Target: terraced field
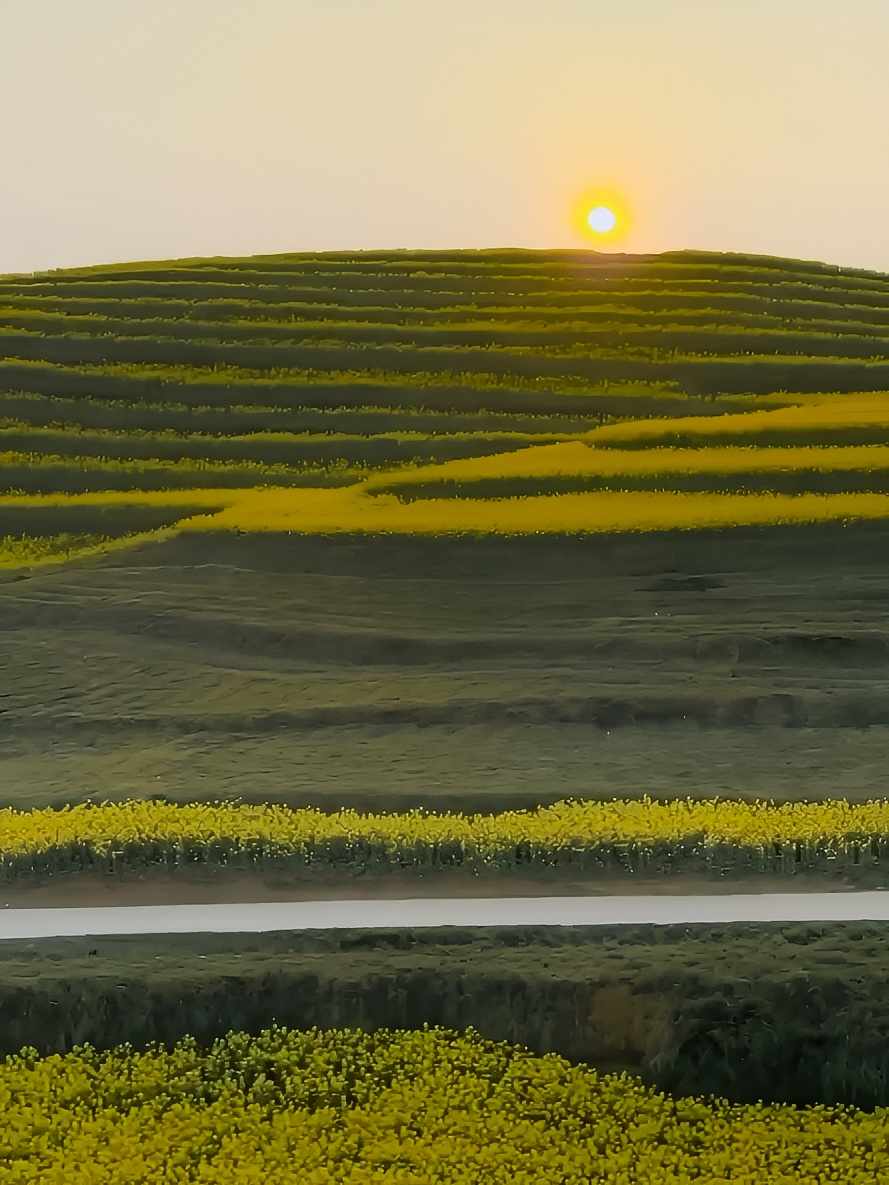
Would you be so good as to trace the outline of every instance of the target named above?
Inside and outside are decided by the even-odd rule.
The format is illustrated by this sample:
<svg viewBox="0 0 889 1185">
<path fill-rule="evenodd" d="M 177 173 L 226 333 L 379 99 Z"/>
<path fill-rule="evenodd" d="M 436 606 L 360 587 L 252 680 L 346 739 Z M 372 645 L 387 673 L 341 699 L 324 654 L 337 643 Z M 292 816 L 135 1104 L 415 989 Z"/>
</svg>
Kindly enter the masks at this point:
<svg viewBox="0 0 889 1185">
<path fill-rule="evenodd" d="M 591 380 L 587 360 L 576 356 L 589 336 L 573 311 L 585 286 L 570 277 L 571 261 L 509 254 L 477 259 L 302 257 L 244 261 L 198 261 L 10 279 L 0 285 L 2 438 L 9 488 L 29 490 L 163 488 L 185 484 L 253 486 L 259 479 L 287 485 L 310 476 L 316 481 L 353 481 L 365 469 L 524 447 L 530 443 L 568 438 L 622 409 L 680 408 L 684 401 L 666 385 L 622 381 L 607 367 Z M 605 322 L 599 354 L 614 352 L 614 327 Z"/>
<path fill-rule="evenodd" d="M 147 264 L 8 278 L 0 286 L 3 468 L 0 520 L 4 662 L 18 673 L 1 700 L 7 802 L 30 806 L 160 792 L 181 801 L 219 797 L 304 805 L 489 810 L 608 795 L 872 796 L 881 792 L 888 720 L 884 684 L 884 518 L 889 512 L 889 403 L 884 393 L 889 317 L 889 277 L 791 261 L 686 253 L 653 257 L 518 251 L 301 256 Z"/>
<path fill-rule="evenodd" d="M 646 258 L 564 252 L 493 251 L 295 256 L 132 265 L 7 278 L 0 283 L 0 489 L 24 508 L 23 496 L 52 496 L 162 493 L 176 518 L 182 490 L 219 490 L 212 527 L 325 531 L 578 531 L 808 520 L 886 514 L 888 415 L 880 392 L 889 385 L 889 281 L 880 275 L 791 261 L 684 252 Z"/>
</svg>

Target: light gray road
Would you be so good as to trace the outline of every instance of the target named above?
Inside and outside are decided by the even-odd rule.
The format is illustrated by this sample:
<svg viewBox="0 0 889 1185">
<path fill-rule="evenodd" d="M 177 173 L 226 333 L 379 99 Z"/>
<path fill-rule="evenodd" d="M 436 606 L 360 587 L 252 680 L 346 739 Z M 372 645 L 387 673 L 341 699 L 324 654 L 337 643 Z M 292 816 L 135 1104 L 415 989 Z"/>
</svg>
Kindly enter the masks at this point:
<svg viewBox="0 0 889 1185">
<path fill-rule="evenodd" d="M 773 921 L 798 922 L 889 920 L 889 891 L 860 892 L 751 894 L 708 896 L 647 896 L 321 901 L 72 908 L 6 908 L 0 912 L 0 939 L 34 939 L 46 937 L 123 934 L 263 932 L 267 931 L 337 928 L 409 928 L 447 926 L 670 924 Z"/>
</svg>

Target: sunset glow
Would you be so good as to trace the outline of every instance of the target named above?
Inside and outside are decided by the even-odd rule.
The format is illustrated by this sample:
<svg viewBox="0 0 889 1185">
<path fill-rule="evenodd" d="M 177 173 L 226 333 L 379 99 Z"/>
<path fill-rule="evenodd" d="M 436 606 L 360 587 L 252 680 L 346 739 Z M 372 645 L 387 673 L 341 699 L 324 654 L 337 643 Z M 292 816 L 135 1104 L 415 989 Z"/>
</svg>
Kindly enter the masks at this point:
<svg viewBox="0 0 889 1185">
<path fill-rule="evenodd" d="M 154 0 L 146 5 L 105 0 L 37 0 L 0 5 L 0 135 L 5 184 L 0 189 L 0 274 L 120 261 L 301 251 L 518 247 L 653 253 L 686 248 L 769 254 L 889 271 L 885 213 L 889 199 L 889 152 L 884 151 L 889 75 L 882 57 L 889 38 L 889 3 L 750 0 L 750 5 L 640 0 L 625 4 L 499 0 L 438 4 L 391 0 L 370 4 L 298 0 Z M 606 231 L 588 221 L 598 206 L 611 210 L 616 222 Z M 23 102 L 40 77 L 40 96 Z"/>
<path fill-rule="evenodd" d="M 600 186 L 583 191 L 574 203 L 571 216 L 572 229 L 587 243 L 592 242 L 600 246 L 611 245 L 626 239 L 631 229 L 628 202 L 621 192 L 610 186 Z"/>
</svg>

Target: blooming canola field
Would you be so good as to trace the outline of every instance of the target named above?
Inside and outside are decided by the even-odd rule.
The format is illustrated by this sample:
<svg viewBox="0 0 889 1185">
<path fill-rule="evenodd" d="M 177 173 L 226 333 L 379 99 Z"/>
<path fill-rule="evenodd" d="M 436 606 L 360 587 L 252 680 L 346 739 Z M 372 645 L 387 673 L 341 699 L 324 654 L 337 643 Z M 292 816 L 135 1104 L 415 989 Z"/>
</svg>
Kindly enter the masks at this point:
<svg viewBox="0 0 889 1185">
<path fill-rule="evenodd" d="M 655 256 L 596 255 L 592 252 L 490 252 L 288 255 L 117 266 L 0 279 L 0 511 L 29 506 L 31 497 L 73 509 L 165 491 L 171 508 L 209 489 L 218 495 L 211 516 L 180 520 L 191 529 L 441 533 L 612 532 L 886 517 L 889 494 L 885 451 L 888 426 L 882 393 L 889 384 L 889 285 L 881 275 L 790 260 L 684 252 Z M 694 458 L 670 442 L 707 439 L 710 453 Z M 5 564 L 21 563 L 10 535 L 2 552 Z M 406 491 L 422 490 L 423 506 L 403 505 Z"/>
<path fill-rule="evenodd" d="M 89 1048 L 43 1060 L 27 1049 L 0 1068 L 0 1090 L 5 1116 L 0 1163 L 9 1182 L 107 1182 L 111 1185 L 177 1182 L 330 1182 L 387 1181 L 460 1183 L 555 1180 L 578 1185 L 592 1180 L 610 1183 L 815 1181 L 869 1184 L 889 1171 L 885 1117 L 849 1108 L 731 1105 L 717 1099 L 668 1098 L 625 1075 L 611 1076 L 467 1034 L 431 1029 L 414 1033 L 296 1032 L 273 1028 L 252 1039 L 232 1033 L 204 1052 L 186 1039 L 173 1048 L 119 1049 L 101 1055 Z"/>
<path fill-rule="evenodd" d="M 534 811 L 511 811 L 489 816 L 426 812 L 361 814 L 350 809 L 328 814 L 312 808 L 220 803 L 183 805 L 146 801 L 26 811 L 0 809 L 1 861 L 8 875 L 29 865 L 50 872 L 72 871 L 84 862 L 115 865 L 249 864 L 279 860 L 282 866 L 378 866 L 382 869 L 469 867 L 473 869 L 571 865 L 595 856 L 604 869 L 630 860 L 644 866 L 646 856 L 670 856 L 679 866 L 694 854 L 711 864 L 758 856 L 762 865 L 783 852 L 792 872 L 799 863 L 810 864 L 817 855 L 848 863 L 880 858 L 889 844 L 889 800 L 852 804 L 844 801 L 777 803 L 679 800 L 657 803 L 644 798 L 640 801 L 564 802 Z"/>
</svg>

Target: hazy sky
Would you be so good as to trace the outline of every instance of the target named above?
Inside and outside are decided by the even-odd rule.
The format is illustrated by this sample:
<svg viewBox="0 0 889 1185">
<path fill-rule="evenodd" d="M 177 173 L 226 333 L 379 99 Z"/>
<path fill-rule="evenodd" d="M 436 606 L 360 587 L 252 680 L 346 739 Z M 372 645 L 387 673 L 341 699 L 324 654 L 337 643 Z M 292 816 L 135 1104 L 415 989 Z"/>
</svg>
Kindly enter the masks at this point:
<svg viewBox="0 0 889 1185">
<path fill-rule="evenodd" d="M 614 250 L 655 251 L 688 247 L 788 255 L 889 270 L 889 0 L 0 0 L 0 273 L 134 259 L 326 249 L 589 245 L 570 224 L 577 196 L 603 183 L 626 195 L 632 230 Z"/>
</svg>

